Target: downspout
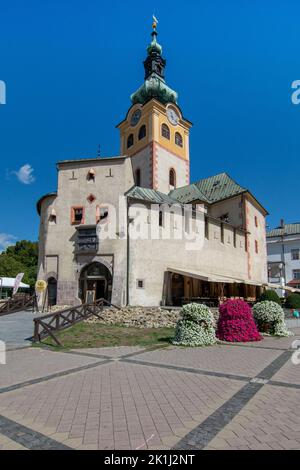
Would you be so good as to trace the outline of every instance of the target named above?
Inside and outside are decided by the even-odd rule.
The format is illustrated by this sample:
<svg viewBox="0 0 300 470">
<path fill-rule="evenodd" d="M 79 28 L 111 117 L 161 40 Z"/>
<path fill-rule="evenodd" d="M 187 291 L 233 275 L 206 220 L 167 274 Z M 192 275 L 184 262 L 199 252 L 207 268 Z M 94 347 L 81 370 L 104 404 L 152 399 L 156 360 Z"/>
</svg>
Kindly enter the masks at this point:
<svg viewBox="0 0 300 470">
<path fill-rule="evenodd" d="M 127 204 L 126 207 L 127 217 L 126 215 L 127 221 L 126 219 L 127 227 L 127 246 L 126 261 L 127 265 L 126 270 L 126 306 L 130 305 L 129 304 L 129 274 L 130 258 L 129 260 L 130 252 L 130 248 L 129 229 L 129 199 L 127 196 L 126 200 Z"/>
</svg>

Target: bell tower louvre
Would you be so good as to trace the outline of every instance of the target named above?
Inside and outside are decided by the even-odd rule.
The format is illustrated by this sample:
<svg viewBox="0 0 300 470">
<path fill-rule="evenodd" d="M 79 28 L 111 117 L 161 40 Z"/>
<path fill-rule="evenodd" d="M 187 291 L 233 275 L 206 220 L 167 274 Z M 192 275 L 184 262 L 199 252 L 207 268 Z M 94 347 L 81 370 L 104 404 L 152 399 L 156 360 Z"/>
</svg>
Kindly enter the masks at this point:
<svg viewBox="0 0 300 470">
<path fill-rule="evenodd" d="M 147 48 L 147 56 L 143 63 L 145 72 L 143 84 L 130 96 L 132 105 L 129 109 L 125 119 L 117 126 L 120 130 L 121 154 L 130 156 L 134 173 L 136 185 L 157 190 L 166 193 L 178 187 L 188 185 L 190 176 L 189 165 L 189 130 L 192 125 L 190 121 L 184 118 L 177 103 L 178 94 L 166 84 L 165 77 L 166 60 L 162 57 L 162 47 L 157 41 L 157 19 L 152 25 L 151 41 Z"/>
</svg>

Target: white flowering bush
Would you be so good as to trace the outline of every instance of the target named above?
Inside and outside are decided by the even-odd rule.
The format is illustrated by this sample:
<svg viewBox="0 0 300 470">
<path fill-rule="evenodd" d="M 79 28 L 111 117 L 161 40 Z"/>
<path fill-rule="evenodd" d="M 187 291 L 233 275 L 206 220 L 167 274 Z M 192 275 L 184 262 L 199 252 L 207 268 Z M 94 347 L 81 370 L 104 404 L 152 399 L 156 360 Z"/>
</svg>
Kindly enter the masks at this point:
<svg viewBox="0 0 300 470">
<path fill-rule="evenodd" d="M 259 302 L 253 306 L 253 311 L 254 317 L 258 325 L 259 331 L 264 331 L 276 336 L 289 336 L 291 333 L 287 329 L 285 322 L 284 316 L 284 312 L 281 306 L 277 303 L 273 301 L 263 301 Z"/>
<path fill-rule="evenodd" d="M 181 312 L 181 318 L 177 323 L 175 331 L 175 336 L 172 342 L 176 345 L 193 346 L 202 346 L 214 344 L 216 340 L 213 314 L 207 306 L 202 304 L 191 303 L 182 307 Z"/>
</svg>

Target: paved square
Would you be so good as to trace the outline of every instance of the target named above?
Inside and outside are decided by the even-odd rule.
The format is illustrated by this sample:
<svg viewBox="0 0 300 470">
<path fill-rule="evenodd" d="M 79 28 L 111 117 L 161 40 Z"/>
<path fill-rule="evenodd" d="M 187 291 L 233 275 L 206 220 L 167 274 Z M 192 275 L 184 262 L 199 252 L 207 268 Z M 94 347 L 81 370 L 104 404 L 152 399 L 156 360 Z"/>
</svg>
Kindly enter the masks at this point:
<svg viewBox="0 0 300 470">
<path fill-rule="evenodd" d="M 170 347 L 151 350 L 135 347 L 104 348 L 88 349 L 65 352 L 54 352 L 37 348 L 30 348 L 8 352 L 8 364 L 0 367 L 0 448 L 53 449 L 229 449 L 294 449 L 300 447 L 300 420 L 299 407 L 300 393 L 299 366 L 292 364 L 290 347 L 293 341 L 300 338 L 298 329 L 294 337 L 281 339 L 269 338 L 259 343 L 233 345 L 221 344 L 205 348 L 190 348 Z"/>
</svg>

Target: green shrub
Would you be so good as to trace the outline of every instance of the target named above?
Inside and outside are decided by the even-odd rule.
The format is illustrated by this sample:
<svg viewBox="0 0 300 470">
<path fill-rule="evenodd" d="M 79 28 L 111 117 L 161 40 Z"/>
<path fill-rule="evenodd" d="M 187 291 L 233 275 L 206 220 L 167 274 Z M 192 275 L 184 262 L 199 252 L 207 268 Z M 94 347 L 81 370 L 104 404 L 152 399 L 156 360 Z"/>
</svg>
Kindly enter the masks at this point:
<svg viewBox="0 0 300 470">
<path fill-rule="evenodd" d="M 295 309 L 299 309 L 300 307 L 300 295 L 296 293 L 293 293 L 287 296 L 289 297 L 286 298 L 286 302 L 285 304 L 287 308 Z"/>
<path fill-rule="evenodd" d="M 181 318 L 177 323 L 175 332 L 175 336 L 172 342 L 176 345 L 193 346 L 201 346 L 214 344 L 216 340 L 214 324 L 214 318 L 212 313 L 206 305 L 201 304 L 191 303 L 182 307 L 181 312 Z"/>
<path fill-rule="evenodd" d="M 282 304 L 279 296 L 275 290 L 265 290 L 260 297 L 260 301 L 272 301 L 277 303 L 281 306 Z"/>
</svg>

